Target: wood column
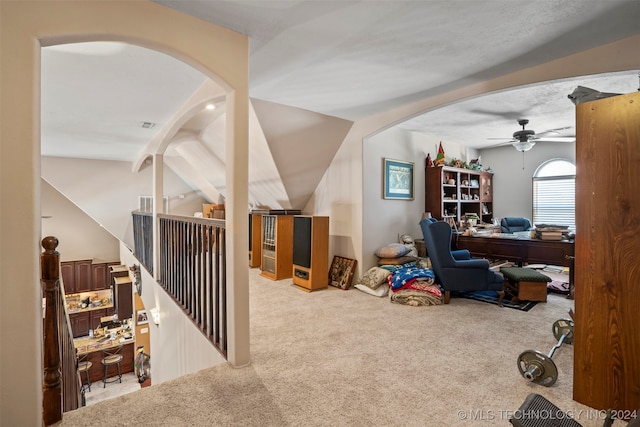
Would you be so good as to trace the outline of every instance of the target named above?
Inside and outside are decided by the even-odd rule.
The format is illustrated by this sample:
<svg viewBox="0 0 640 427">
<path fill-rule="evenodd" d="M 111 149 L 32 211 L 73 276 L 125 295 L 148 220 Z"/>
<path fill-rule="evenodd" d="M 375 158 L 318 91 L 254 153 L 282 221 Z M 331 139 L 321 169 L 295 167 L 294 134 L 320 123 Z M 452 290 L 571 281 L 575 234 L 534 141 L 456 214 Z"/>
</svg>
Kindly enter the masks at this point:
<svg viewBox="0 0 640 427">
<path fill-rule="evenodd" d="M 49 426 L 62 420 L 62 384 L 58 319 L 59 279 L 59 254 L 56 250 L 59 241 L 54 237 L 50 236 L 42 239 L 42 245 L 45 251 L 41 256 L 41 278 L 44 289 L 45 304 L 44 333 L 44 353 L 43 404 L 43 425 Z"/>
<path fill-rule="evenodd" d="M 636 410 L 640 407 L 640 293 L 640 169 L 640 92 L 580 104 L 576 108 L 576 159 L 577 163 L 576 186 L 575 292 L 574 400 L 597 409 Z"/>
</svg>

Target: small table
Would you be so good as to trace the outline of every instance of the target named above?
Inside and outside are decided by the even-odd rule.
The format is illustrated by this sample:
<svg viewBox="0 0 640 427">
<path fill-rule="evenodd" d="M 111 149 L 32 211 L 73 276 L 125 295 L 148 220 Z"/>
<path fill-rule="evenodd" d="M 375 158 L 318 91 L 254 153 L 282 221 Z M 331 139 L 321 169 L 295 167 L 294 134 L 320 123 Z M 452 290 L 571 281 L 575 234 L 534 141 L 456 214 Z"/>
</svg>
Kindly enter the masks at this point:
<svg viewBox="0 0 640 427">
<path fill-rule="evenodd" d="M 547 285 L 552 279 L 547 276 L 532 269 L 516 267 L 504 267 L 499 270 L 507 280 L 505 282 L 505 290 L 514 296 L 513 302 L 522 300 L 547 302 Z"/>
</svg>

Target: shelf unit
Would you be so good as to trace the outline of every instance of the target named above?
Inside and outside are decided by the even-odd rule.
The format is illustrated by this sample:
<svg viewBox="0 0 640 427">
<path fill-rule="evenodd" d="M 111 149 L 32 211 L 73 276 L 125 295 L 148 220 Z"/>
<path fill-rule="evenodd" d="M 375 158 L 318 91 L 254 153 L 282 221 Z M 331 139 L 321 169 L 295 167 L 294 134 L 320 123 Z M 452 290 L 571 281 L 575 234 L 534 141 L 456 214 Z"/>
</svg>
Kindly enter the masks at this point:
<svg viewBox="0 0 640 427">
<path fill-rule="evenodd" d="M 251 213 L 249 215 L 249 267 L 252 268 L 259 267 L 261 263 L 262 253 L 261 249 L 262 231 L 262 215 Z"/>
<path fill-rule="evenodd" d="M 492 197 L 493 191 L 493 173 L 443 166 L 441 167 L 426 167 L 425 172 L 425 212 L 431 212 L 433 217 L 444 220 L 453 221 L 458 225 L 464 215 L 474 213 L 484 222 L 491 222 L 493 203 Z"/>
<path fill-rule="evenodd" d="M 279 280 L 292 277 L 293 235 L 293 215 L 262 215 L 262 242 L 261 246 L 262 252 L 261 267 L 261 271 L 260 275 L 273 280 Z"/>
<path fill-rule="evenodd" d="M 309 292 L 328 288 L 329 230 L 329 216 L 295 216 L 293 228 L 293 284 L 305 291 Z"/>
</svg>

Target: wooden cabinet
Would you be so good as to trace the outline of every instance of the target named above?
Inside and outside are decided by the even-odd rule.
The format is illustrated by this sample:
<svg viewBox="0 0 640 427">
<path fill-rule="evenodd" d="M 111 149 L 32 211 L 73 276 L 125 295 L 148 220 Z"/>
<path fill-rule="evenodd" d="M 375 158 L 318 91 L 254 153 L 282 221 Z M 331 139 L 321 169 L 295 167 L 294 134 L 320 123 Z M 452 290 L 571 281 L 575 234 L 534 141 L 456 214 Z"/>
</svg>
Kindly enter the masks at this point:
<svg viewBox="0 0 640 427">
<path fill-rule="evenodd" d="M 132 280 L 128 275 L 121 277 L 114 277 L 114 301 L 115 311 L 118 315 L 118 319 L 121 320 L 132 318 L 133 312 L 133 297 Z"/>
<path fill-rule="evenodd" d="M 108 289 L 110 285 L 109 280 L 108 267 L 106 263 L 98 263 L 92 265 L 92 290 Z"/>
<path fill-rule="evenodd" d="M 115 262 L 103 263 L 93 263 L 91 259 L 86 260 L 66 261 L 60 263 L 60 271 L 66 294 L 89 292 L 97 290 L 109 289 L 111 283 L 109 273 L 109 266 L 116 264 Z"/>
<path fill-rule="evenodd" d="M 76 292 L 74 276 L 74 272 L 75 270 L 73 261 L 69 262 L 60 262 L 60 276 L 61 276 L 65 294 L 77 293 Z"/>
<path fill-rule="evenodd" d="M 107 316 L 108 316 L 108 312 L 106 308 L 104 309 L 94 310 L 89 312 L 90 316 L 90 327 L 91 329 L 95 329 L 99 327 L 101 322 L 101 318 Z"/>
<path fill-rule="evenodd" d="M 329 217 L 323 216 L 295 216 L 293 224 L 293 284 L 301 288 L 306 291 L 311 291 L 328 288 L 328 257 Z"/>
<path fill-rule="evenodd" d="M 262 215 L 262 245 L 261 275 L 273 280 L 279 280 L 292 277 L 293 219 L 293 215 Z"/>
<path fill-rule="evenodd" d="M 79 313 L 74 313 L 69 315 L 73 336 L 75 338 L 82 336 L 88 335 L 91 323 L 90 322 L 90 312 L 83 312 Z"/>
<path fill-rule="evenodd" d="M 88 292 L 93 290 L 92 283 L 92 259 L 87 260 L 67 261 L 60 263 L 61 275 L 65 289 L 65 294 L 73 293 Z"/>
<path fill-rule="evenodd" d="M 640 408 L 640 341 L 639 278 L 640 246 L 638 213 L 640 209 L 638 161 L 640 150 L 640 92 L 636 92 L 576 105 L 576 190 L 575 203 L 576 221 L 575 274 L 575 306 L 573 400 L 602 411 L 610 409 L 630 414 Z"/>
<path fill-rule="evenodd" d="M 453 221 L 457 224 L 468 214 L 475 214 L 485 222 L 490 222 L 492 213 L 493 202 L 492 197 L 493 192 L 492 187 L 493 176 L 491 173 L 443 166 L 445 167 L 426 167 L 425 172 L 425 211 L 431 213 L 434 218 Z"/>
<path fill-rule="evenodd" d="M 74 279 L 76 292 L 88 292 L 94 290 L 92 283 L 92 260 L 84 260 L 80 261 L 74 261 Z"/>
<path fill-rule="evenodd" d="M 262 255 L 261 247 L 262 241 L 262 215 L 261 214 L 249 214 L 249 266 L 252 268 L 260 266 Z"/>
<path fill-rule="evenodd" d="M 109 308 L 105 308 L 87 311 L 83 311 L 78 313 L 70 313 L 69 318 L 74 339 L 75 338 L 89 335 L 89 330 L 99 328 L 101 321 L 101 317 L 110 316 L 114 314 L 113 306 Z"/>
</svg>

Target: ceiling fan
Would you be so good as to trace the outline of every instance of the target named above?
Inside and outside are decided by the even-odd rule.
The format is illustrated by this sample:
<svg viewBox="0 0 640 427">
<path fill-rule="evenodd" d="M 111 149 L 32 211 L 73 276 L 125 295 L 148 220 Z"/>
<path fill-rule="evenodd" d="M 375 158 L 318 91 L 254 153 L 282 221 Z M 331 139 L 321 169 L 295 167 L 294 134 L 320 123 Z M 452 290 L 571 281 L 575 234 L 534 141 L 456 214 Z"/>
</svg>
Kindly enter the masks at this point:
<svg viewBox="0 0 640 427">
<path fill-rule="evenodd" d="M 517 150 L 523 152 L 530 150 L 539 141 L 562 142 L 574 142 L 576 137 L 550 136 L 554 134 L 558 135 L 559 131 L 569 129 L 572 127 L 570 126 L 548 130 L 538 133 L 531 129 L 526 129 L 525 126 L 529 123 L 529 119 L 518 119 L 517 121 L 520 126 L 522 126 L 522 129 L 514 132 L 510 140 L 497 146 L 508 144 L 510 144 Z M 509 139 L 507 138 L 487 138 L 490 139 Z"/>
</svg>

